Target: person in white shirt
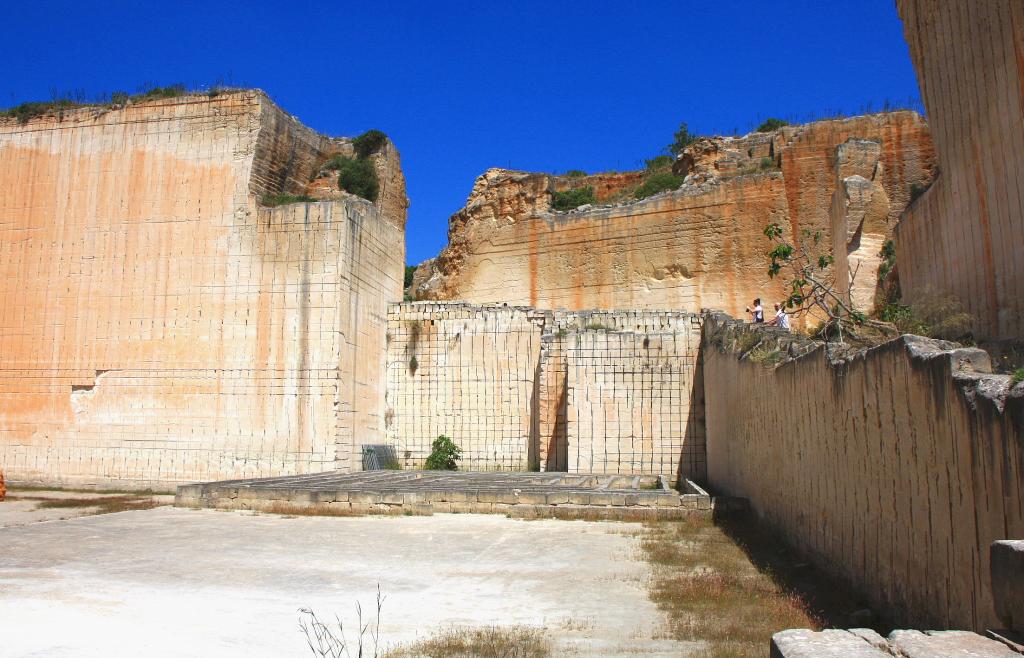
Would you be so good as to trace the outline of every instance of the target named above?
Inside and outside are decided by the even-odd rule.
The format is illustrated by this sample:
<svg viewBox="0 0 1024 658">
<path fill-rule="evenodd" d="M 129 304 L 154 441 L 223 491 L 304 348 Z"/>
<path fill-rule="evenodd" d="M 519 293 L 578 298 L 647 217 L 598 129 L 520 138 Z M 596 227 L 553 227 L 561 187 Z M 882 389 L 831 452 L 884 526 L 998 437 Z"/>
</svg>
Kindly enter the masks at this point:
<svg viewBox="0 0 1024 658">
<path fill-rule="evenodd" d="M 766 324 L 778 326 L 789 331 L 790 327 L 790 322 L 789 317 L 785 310 L 783 304 L 779 303 L 774 303 L 775 317 Z"/>
<path fill-rule="evenodd" d="M 754 307 L 752 311 L 749 306 L 744 310 L 751 315 L 751 321 L 754 323 L 764 323 L 764 316 L 760 298 L 753 299 Z"/>
</svg>

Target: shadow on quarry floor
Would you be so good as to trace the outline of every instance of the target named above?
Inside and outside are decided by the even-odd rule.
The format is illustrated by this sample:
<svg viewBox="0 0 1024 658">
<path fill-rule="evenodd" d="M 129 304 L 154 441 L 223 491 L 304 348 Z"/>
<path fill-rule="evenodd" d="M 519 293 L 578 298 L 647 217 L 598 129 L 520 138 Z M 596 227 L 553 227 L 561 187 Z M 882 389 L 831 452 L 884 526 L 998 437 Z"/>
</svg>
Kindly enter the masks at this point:
<svg viewBox="0 0 1024 658">
<path fill-rule="evenodd" d="M 779 536 L 769 530 L 750 512 L 731 512 L 727 514 L 716 514 L 715 523 L 746 555 L 750 561 L 758 570 L 769 574 L 782 589 L 802 599 L 811 613 L 826 627 L 846 628 L 851 627 L 871 628 L 885 635 L 893 628 L 877 611 L 866 614 L 869 609 L 867 602 L 857 595 L 851 586 L 817 568 L 793 549 Z"/>
</svg>

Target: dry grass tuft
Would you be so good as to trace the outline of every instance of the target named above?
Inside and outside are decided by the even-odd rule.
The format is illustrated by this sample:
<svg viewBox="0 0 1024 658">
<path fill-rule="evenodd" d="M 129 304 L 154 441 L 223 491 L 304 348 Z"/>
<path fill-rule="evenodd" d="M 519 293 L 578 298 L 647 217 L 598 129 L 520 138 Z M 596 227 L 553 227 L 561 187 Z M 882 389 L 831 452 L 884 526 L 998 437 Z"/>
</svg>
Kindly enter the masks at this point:
<svg viewBox="0 0 1024 658">
<path fill-rule="evenodd" d="M 277 514 L 290 517 L 303 516 L 322 516 L 345 517 L 368 516 L 367 512 L 360 510 L 354 510 L 351 506 L 339 504 L 335 505 L 309 505 L 297 504 L 285 501 L 276 501 L 262 506 L 253 511 L 265 514 Z"/>
<path fill-rule="evenodd" d="M 543 629 L 519 626 L 472 629 L 454 629 L 443 632 L 433 637 L 405 647 L 399 647 L 385 654 L 385 658 L 547 658 L 553 655 L 551 641 Z"/>
<path fill-rule="evenodd" d="M 72 509 L 97 508 L 88 514 L 96 515 L 128 511 L 153 509 L 161 504 L 153 498 L 142 496 L 125 495 L 94 497 L 55 498 L 39 496 L 29 496 L 17 495 L 8 497 L 9 500 L 24 500 L 37 502 L 37 509 Z"/>
<path fill-rule="evenodd" d="M 705 642 L 709 646 L 702 655 L 715 658 L 724 657 L 746 658 L 767 656 L 771 634 L 787 628 L 820 628 L 822 624 L 801 598 L 784 591 L 770 572 L 757 570 L 744 551 L 722 530 L 706 519 L 694 519 L 683 522 L 665 522 L 649 525 L 641 544 L 644 557 L 654 566 L 654 576 L 650 584 L 650 598 L 669 616 L 669 634 L 676 640 Z"/>
</svg>

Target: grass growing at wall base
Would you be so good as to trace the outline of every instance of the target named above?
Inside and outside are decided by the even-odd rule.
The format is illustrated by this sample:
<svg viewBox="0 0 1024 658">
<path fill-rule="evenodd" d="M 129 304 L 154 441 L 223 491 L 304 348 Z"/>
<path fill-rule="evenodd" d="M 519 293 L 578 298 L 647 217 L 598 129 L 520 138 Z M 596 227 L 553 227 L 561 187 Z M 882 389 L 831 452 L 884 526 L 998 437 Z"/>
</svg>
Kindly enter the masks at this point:
<svg viewBox="0 0 1024 658">
<path fill-rule="evenodd" d="M 641 540 L 642 556 L 652 565 L 653 575 L 649 583 L 649 596 L 668 617 L 669 634 L 676 640 L 705 642 L 708 646 L 703 656 L 729 658 L 763 657 L 767 655 L 771 634 L 789 628 L 821 628 L 825 625 L 848 626 L 844 613 L 863 606 L 848 591 L 797 562 L 750 518 L 745 516 L 718 524 L 704 517 L 692 517 L 686 520 L 647 524 Z M 800 585 L 789 585 L 803 582 L 818 583 L 814 592 Z"/>
</svg>

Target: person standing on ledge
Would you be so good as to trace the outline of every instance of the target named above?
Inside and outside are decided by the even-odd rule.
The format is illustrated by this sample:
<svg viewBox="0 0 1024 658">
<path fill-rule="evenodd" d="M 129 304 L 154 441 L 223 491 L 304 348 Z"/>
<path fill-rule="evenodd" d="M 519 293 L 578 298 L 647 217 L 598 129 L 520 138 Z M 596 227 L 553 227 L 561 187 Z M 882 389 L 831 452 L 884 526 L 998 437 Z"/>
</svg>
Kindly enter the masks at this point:
<svg viewBox="0 0 1024 658">
<path fill-rule="evenodd" d="M 788 316 L 782 303 L 774 303 L 775 314 L 774 318 L 765 324 L 779 326 L 780 327 L 786 330 L 790 330 L 790 321 Z"/>
<path fill-rule="evenodd" d="M 754 307 L 752 311 L 750 307 L 745 308 L 745 311 L 751 315 L 751 321 L 754 323 L 764 323 L 764 316 L 760 298 L 753 299 Z"/>
</svg>

